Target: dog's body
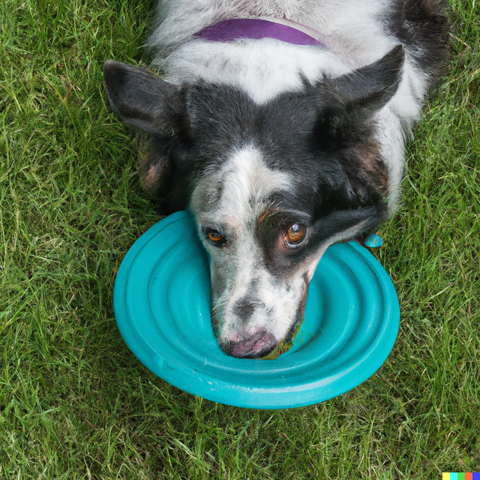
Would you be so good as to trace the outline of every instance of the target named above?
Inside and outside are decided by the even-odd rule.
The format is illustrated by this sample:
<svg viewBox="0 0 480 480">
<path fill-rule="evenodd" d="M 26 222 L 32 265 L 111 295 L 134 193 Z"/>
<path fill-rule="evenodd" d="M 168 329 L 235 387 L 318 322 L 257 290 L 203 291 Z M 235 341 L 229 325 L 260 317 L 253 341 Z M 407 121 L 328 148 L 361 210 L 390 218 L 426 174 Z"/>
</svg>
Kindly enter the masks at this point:
<svg viewBox="0 0 480 480">
<path fill-rule="evenodd" d="M 123 120 L 152 134 L 151 149 L 141 165 L 146 188 L 154 188 L 169 166 L 169 211 L 190 207 L 196 219 L 199 233 L 212 259 L 212 307 L 218 322 L 220 344 L 226 352 L 238 357 L 263 357 L 290 332 L 303 311 L 308 284 L 323 253 L 331 243 L 345 241 L 375 229 L 398 205 L 404 168 L 404 141 L 420 115 L 424 100 L 438 76 L 445 53 L 445 19 L 441 16 L 439 1 L 431 0 L 189 0 L 162 0 L 149 44 L 157 53 L 153 65 L 161 67 L 165 82 L 145 71 L 114 62 L 105 64 L 105 82 L 112 107 Z M 264 19 L 299 29 L 323 44 L 307 46 L 295 45 L 274 38 L 209 41 L 197 33 L 224 20 L 244 19 Z"/>
</svg>

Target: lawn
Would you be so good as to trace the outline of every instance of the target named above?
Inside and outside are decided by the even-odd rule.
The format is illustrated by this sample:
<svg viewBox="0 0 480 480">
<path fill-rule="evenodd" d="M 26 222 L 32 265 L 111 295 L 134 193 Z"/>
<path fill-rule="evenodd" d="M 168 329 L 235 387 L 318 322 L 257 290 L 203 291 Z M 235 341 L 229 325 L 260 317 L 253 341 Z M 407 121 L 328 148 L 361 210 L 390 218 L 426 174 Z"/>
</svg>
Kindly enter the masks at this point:
<svg viewBox="0 0 480 480">
<path fill-rule="evenodd" d="M 407 151 L 408 171 L 402 206 L 397 215 L 381 227 L 386 242 L 377 254 L 398 290 L 402 316 L 399 337 L 392 353 L 377 374 L 349 393 L 317 405 L 286 411 L 256 411 L 220 405 L 183 392 L 167 384 L 143 367 L 124 344 L 116 326 L 112 305 L 113 274 L 123 254 L 142 233 L 160 219 L 152 200 L 142 191 L 137 175 L 137 134 L 114 118 L 106 103 L 101 70 L 106 58 L 147 66 L 150 58 L 143 48 L 156 1 L 132 2 L 125 0 L 1 0 L 0 13 L 0 479 L 315 479 L 440 479 L 442 471 L 480 471 L 480 154 L 480 10 L 477 0 L 450 0 L 449 14 L 453 21 L 450 62 Z"/>
</svg>

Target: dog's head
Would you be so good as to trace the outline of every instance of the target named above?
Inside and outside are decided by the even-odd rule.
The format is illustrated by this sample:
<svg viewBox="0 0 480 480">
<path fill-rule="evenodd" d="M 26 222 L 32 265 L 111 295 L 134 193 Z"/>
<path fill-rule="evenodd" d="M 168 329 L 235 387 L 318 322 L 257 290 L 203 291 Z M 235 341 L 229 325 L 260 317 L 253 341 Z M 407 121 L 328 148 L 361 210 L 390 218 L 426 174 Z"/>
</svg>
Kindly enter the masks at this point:
<svg viewBox="0 0 480 480">
<path fill-rule="evenodd" d="M 167 160 L 171 165 L 169 211 L 189 207 L 195 215 L 199 234 L 211 258 L 212 308 L 221 347 L 232 356 L 247 358 L 264 356 L 289 334 L 303 314 L 308 284 L 323 253 L 334 242 L 346 241 L 376 228 L 387 215 L 388 174 L 377 143 L 379 132 L 374 116 L 395 93 L 400 79 L 403 53 L 400 46 L 375 63 L 335 79 L 323 79 L 314 85 L 305 81 L 302 89 L 282 94 L 264 104 L 256 104 L 241 90 L 232 86 L 204 84 L 176 86 L 163 81 L 147 71 L 111 61 L 104 65 L 104 76 L 111 105 L 120 118 L 152 135 L 151 149 L 143 165 L 144 185 L 155 185 Z"/>
</svg>

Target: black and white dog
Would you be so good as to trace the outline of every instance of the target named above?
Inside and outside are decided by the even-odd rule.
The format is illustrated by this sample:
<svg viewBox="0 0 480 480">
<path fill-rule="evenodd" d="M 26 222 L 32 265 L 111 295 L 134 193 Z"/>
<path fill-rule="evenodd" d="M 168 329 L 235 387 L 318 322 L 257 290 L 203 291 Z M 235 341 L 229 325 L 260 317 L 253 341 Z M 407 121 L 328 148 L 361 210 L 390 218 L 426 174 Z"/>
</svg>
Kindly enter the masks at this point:
<svg viewBox="0 0 480 480">
<path fill-rule="evenodd" d="M 232 356 L 246 358 L 263 357 L 288 335 L 303 314 L 308 284 L 323 253 L 331 243 L 346 241 L 373 231 L 397 208 L 404 169 L 404 143 L 421 112 L 422 105 L 441 69 L 446 49 L 446 21 L 441 12 L 442 0 L 162 0 L 149 44 L 156 52 L 154 66 L 161 69 L 164 81 L 148 71 L 112 61 L 105 62 L 104 75 L 110 105 L 122 120 L 152 135 L 149 150 L 141 162 L 142 181 L 146 189 L 155 190 L 160 182 L 168 187 L 167 213 L 189 207 L 193 211 L 203 243 L 211 256 L 212 310 L 217 321 L 221 348 Z"/>
</svg>

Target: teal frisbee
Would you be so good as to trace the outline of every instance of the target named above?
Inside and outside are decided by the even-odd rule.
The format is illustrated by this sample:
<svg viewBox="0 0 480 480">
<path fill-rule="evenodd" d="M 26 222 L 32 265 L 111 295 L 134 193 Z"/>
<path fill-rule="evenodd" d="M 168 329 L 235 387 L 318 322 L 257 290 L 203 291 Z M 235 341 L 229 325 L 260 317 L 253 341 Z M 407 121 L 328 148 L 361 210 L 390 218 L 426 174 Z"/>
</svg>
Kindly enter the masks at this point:
<svg viewBox="0 0 480 480">
<path fill-rule="evenodd" d="M 264 409 L 281 409 L 305 406 L 321 402 L 346 392 L 365 381 L 379 369 L 393 348 L 399 329 L 400 309 L 395 289 L 386 271 L 369 251 L 355 242 L 331 245 L 319 263 L 309 287 L 304 320 L 291 348 L 275 360 L 238 359 L 225 354 L 217 344 L 211 323 L 210 306 L 210 274 L 208 257 L 197 235 L 194 220 L 188 212 L 182 211 L 161 220 L 138 239 L 124 257 L 117 274 L 114 289 L 114 310 L 119 330 L 128 347 L 145 366 L 162 379 L 182 390 L 215 402 L 241 407 Z"/>
</svg>

